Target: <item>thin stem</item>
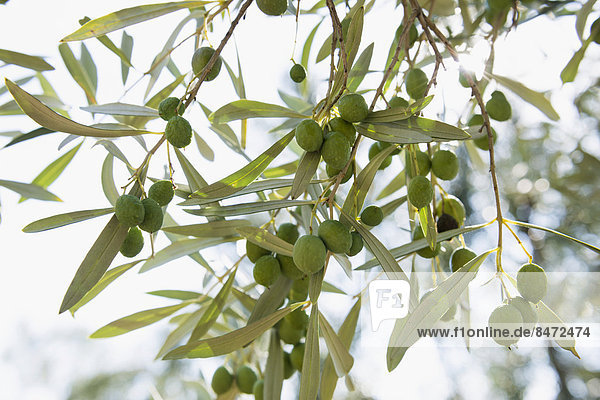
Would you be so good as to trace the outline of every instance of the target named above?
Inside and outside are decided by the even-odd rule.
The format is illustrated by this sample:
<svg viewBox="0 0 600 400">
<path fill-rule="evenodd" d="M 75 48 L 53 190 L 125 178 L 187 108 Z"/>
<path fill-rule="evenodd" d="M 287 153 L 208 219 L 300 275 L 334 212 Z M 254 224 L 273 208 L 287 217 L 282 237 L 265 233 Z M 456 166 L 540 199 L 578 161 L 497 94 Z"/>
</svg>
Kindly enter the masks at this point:
<svg viewBox="0 0 600 400">
<path fill-rule="evenodd" d="M 489 149 L 490 165 L 490 171 L 494 193 L 497 216 L 496 218 L 498 225 L 498 250 L 496 254 L 496 264 L 498 272 L 502 272 L 501 258 L 502 250 L 503 238 L 502 234 L 503 230 L 503 220 L 497 176 L 496 172 L 495 157 L 493 142 L 493 137 L 489 119 L 481 93 L 475 82 L 470 74 L 463 72 L 472 90 L 472 94 L 475 98 L 480 109 L 484 121 L 484 125 L 487 132 Z M 411 0 L 413 7 L 419 11 L 419 17 L 421 22 L 433 31 L 438 38 L 444 45 L 452 57 L 456 62 L 460 62 L 458 54 L 453 46 L 445 36 L 429 18 L 422 13 L 422 9 L 415 0 Z"/>
</svg>

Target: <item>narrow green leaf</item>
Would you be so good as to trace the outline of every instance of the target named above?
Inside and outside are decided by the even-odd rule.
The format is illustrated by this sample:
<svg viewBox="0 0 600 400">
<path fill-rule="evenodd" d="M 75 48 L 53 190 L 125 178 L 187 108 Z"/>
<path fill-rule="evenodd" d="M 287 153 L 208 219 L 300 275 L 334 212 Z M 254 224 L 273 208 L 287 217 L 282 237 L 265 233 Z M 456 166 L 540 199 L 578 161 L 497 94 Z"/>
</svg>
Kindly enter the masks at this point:
<svg viewBox="0 0 600 400">
<path fill-rule="evenodd" d="M 419 337 L 417 333 L 417 329 L 427 329 L 432 327 L 453 304 L 455 304 L 461 294 L 475 277 L 479 268 L 488 255 L 497 250 L 489 250 L 470 261 L 449 277 L 443 281 L 423 300 L 419 304 L 405 319 L 402 329 L 399 333 L 394 342 L 388 345 L 392 348 L 389 353 L 389 360 L 388 367 L 391 371 L 398 365 L 408 348 L 418 341 Z"/>
<path fill-rule="evenodd" d="M 274 144 L 254 160 L 239 170 L 221 180 L 193 193 L 192 197 L 209 198 L 214 198 L 222 196 L 227 196 L 239 191 L 254 181 L 285 148 L 294 137 L 294 132 L 290 132 L 285 136 Z"/>
<path fill-rule="evenodd" d="M 314 152 L 305 152 L 302 157 L 298 166 L 290 194 L 291 198 L 294 199 L 298 198 L 306 189 L 317 170 L 320 162 L 321 156 L 320 152 L 316 151 Z"/>
<path fill-rule="evenodd" d="M 273 326 L 286 315 L 299 307 L 304 303 L 295 303 L 285 308 L 277 311 L 263 318 L 244 327 L 218 337 L 201 340 L 178 347 L 167 354 L 164 358 L 165 360 L 188 358 L 207 358 L 227 354 L 239 349 L 253 341 Z"/>
<path fill-rule="evenodd" d="M 200 11 L 201 14 L 195 12 L 191 13 L 178 23 L 178 25 L 173 29 L 161 50 L 154 59 L 149 69 L 146 73 L 150 77 L 144 97 L 147 97 L 154 85 L 157 81 L 164 67 L 168 65 L 171 60 L 170 54 L 174 50 L 175 42 L 181 31 L 187 23 L 195 19 L 195 15 L 200 15 L 204 15 L 204 11 Z M 179 73 L 174 75 L 177 76 L 181 74 Z"/>
<path fill-rule="evenodd" d="M 121 65 L 125 64 L 128 67 L 132 67 L 130 60 L 131 56 L 131 51 L 126 52 L 126 47 L 122 45 L 122 49 L 120 49 L 113 43 L 111 39 L 104 35 L 95 37 L 100 41 L 101 45 L 102 44 L 108 49 L 115 54 L 121 59 Z M 80 25 L 83 25 L 92 19 L 86 16 L 78 21 Z M 124 31 L 124 37 L 126 34 Z"/>
<path fill-rule="evenodd" d="M 20 88 L 8 79 L 5 80 L 6 84 L 11 94 L 24 112 L 37 123 L 46 128 L 55 131 L 63 132 L 81 136 L 106 137 L 114 137 L 129 136 L 152 133 L 144 130 L 121 129 L 117 130 L 109 129 L 101 129 L 88 126 L 77 123 L 56 113 L 33 96 Z"/>
<path fill-rule="evenodd" d="M 31 233 L 40 232 L 61 227 L 75 223 L 84 221 L 114 212 L 114 208 L 109 208 L 78 211 L 57 215 L 45 218 L 32 222 L 22 229 L 24 233 Z"/>
<path fill-rule="evenodd" d="M 176 2 L 165 3 L 137 6 L 120 10 L 90 21 L 86 23 L 80 28 L 71 34 L 61 39 L 61 42 L 76 41 L 100 36 L 113 31 L 167 14 L 182 9 L 199 7 L 211 3 L 211 1 L 182 1 Z"/>
<path fill-rule="evenodd" d="M 347 351 L 349 350 L 356 331 L 361 304 L 360 296 L 354 305 L 350 310 L 338 332 L 338 337 L 340 342 Z M 335 391 L 338 379 L 332 358 L 328 355 L 325 362 L 321 379 L 320 390 L 320 400 L 331 400 Z"/>
<path fill-rule="evenodd" d="M 194 137 L 198 150 L 202 157 L 209 161 L 214 161 L 215 156 L 214 152 L 210 146 L 198 133 L 194 131 Z"/>
<path fill-rule="evenodd" d="M 55 130 L 51 130 L 43 127 L 40 127 L 30 132 L 18 135 L 3 147 L 6 148 L 16 144 L 48 134 L 56 132 Z"/>
<path fill-rule="evenodd" d="M 23 110 L 19 106 L 18 102 L 11 100 L 6 103 L 1 105 L 0 106 L 0 116 L 15 115 L 20 115 L 24 114 Z M 45 103 L 52 108 L 57 110 L 59 112 L 64 113 L 63 109 L 65 108 L 64 104 L 54 97 L 49 96 L 45 95 L 35 95 L 34 98 L 40 101 Z"/>
<path fill-rule="evenodd" d="M 20 85 L 18 86 L 24 85 L 30 81 L 35 77 L 37 77 L 35 75 L 31 75 L 21 79 L 15 80 L 15 84 Z M 0 87 L 0 95 L 2 95 L 8 91 L 8 88 L 4 85 Z M 0 135 L 4 136 L 5 135 L 0 134 Z"/>
<path fill-rule="evenodd" d="M 140 328 L 147 326 L 163 319 L 190 304 L 189 302 L 182 302 L 182 303 L 175 305 L 146 310 L 132 314 L 112 322 L 99 329 L 90 335 L 90 338 L 106 338 L 121 335 Z"/>
<path fill-rule="evenodd" d="M 364 8 L 360 7 L 353 16 L 350 22 L 348 30 L 347 37 L 343 38 L 345 51 L 347 56 L 346 58 L 348 71 L 350 71 L 352 67 L 360 45 L 361 41 L 364 19 Z M 338 64 L 338 68 L 334 76 L 333 84 L 331 93 L 337 93 L 342 89 L 344 73 L 344 63 L 340 56 Z"/>
<path fill-rule="evenodd" d="M 158 110 L 149 107 L 116 102 L 118 103 L 110 103 L 99 105 L 93 105 L 84 107 L 80 107 L 80 109 L 93 113 L 112 115 L 140 116 L 154 118 L 158 118 Z"/>
<path fill-rule="evenodd" d="M 283 106 L 256 101 L 243 99 L 237 100 L 225 105 L 214 112 L 209 117 L 210 122 L 214 124 L 223 124 L 231 121 L 254 118 L 308 118 L 310 115 L 304 115 Z"/>
<path fill-rule="evenodd" d="M 314 205 L 315 201 L 303 200 L 272 200 L 274 201 L 269 201 L 249 203 L 244 203 L 227 206 L 210 206 L 199 209 L 185 209 L 184 211 L 194 215 L 203 216 L 219 216 L 224 217 L 245 215 L 279 209 L 305 205 Z"/>
<path fill-rule="evenodd" d="M 223 59 L 223 64 L 225 65 L 226 69 L 231 80 L 236 93 L 240 99 L 245 99 L 246 96 L 244 83 L 238 58 L 238 69 L 239 77 L 236 75 L 227 62 Z"/>
<path fill-rule="evenodd" d="M 55 195 L 38 185 L 5 180 L 0 180 L 0 187 L 4 187 L 21 195 L 22 197 L 47 201 L 63 201 Z"/>
<path fill-rule="evenodd" d="M 133 168 L 123 152 L 119 149 L 115 142 L 111 140 L 102 139 L 97 141 L 93 146 L 101 145 L 112 155 L 123 162 L 128 168 L 132 175 L 134 171 Z"/>
<path fill-rule="evenodd" d="M 275 283 L 270 286 L 268 290 L 263 291 L 255 305 L 248 320 L 248 325 L 249 325 L 271 314 L 277 310 L 287 296 L 293 283 L 293 281 L 281 274 Z"/>
<path fill-rule="evenodd" d="M 204 314 L 206 308 L 204 306 L 185 317 L 178 327 L 171 332 L 167 337 L 156 357 L 156 359 L 160 359 L 178 344 L 186 335 L 192 331 Z M 202 303 L 211 300 L 208 296 L 200 302 Z"/>
<path fill-rule="evenodd" d="M 119 193 L 114 182 L 113 168 L 113 164 L 114 156 L 109 153 L 106 157 L 103 163 L 101 173 L 101 180 L 103 191 L 106 197 L 110 203 L 114 206 L 116 202 L 119 197 Z"/>
<path fill-rule="evenodd" d="M 322 283 L 322 291 L 332 293 L 338 294 L 347 295 L 347 292 L 346 292 L 334 285 L 328 282 L 324 281 Z"/>
<path fill-rule="evenodd" d="M 364 202 L 378 170 L 381 164 L 396 148 L 395 146 L 389 146 L 381 151 L 374 157 L 370 161 L 364 169 L 357 176 L 343 204 L 342 211 L 354 219 L 362 209 Z"/>
<path fill-rule="evenodd" d="M 278 178 L 284 176 L 290 175 L 298 170 L 298 166 L 299 164 L 298 159 L 278 166 L 269 168 L 264 171 L 263 176 L 269 179 L 274 178 Z"/>
<path fill-rule="evenodd" d="M 578 72 L 579 66 L 584 57 L 586 51 L 591 41 L 589 38 L 582 45 L 580 49 L 575 52 L 573 56 L 561 72 L 560 76 L 563 83 L 573 82 Z"/>
<path fill-rule="evenodd" d="M 593 11 L 593 7 L 597 0 L 588 0 L 579 10 L 576 15 L 576 23 L 575 25 L 577 34 L 581 42 L 583 42 L 584 31 L 585 27 L 589 14 Z"/>
<path fill-rule="evenodd" d="M 268 190 L 279 189 L 285 187 L 290 187 L 293 183 L 293 179 L 269 179 L 265 180 L 259 180 L 252 183 L 240 191 L 224 196 L 217 197 L 212 199 L 207 199 L 191 198 L 178 204 L 183 206 L 198 205 L 202 205 L 225 199 Z M 322 183 L 322 181 L 312 181 L 311 184 L 315 184 Z"/>
<path fill-rule="evenodd" d="M 302 54 L 300 63 L 304 66 L 309 65 L 309 61 L 310 53 L 313 41 L 317 31 L 323 20 L 322 18 L 314 27 L 309 34 L 303 46 Z M 331 43 L 330 41 L 329 49 L 331 49 Z"/>
<path fill-rule="evenodd" d="M 537 108 L 553 121 L 558 121 L 560 117 L 553 107 L 550 101 L 543 94 L 530 89 L 521 83 L 506 77 L 493 74 L 487 74 L 501 85 L 510 90 L 527 102 Z"/>
<path fill-rule="evenodd" d="M 600 248 L 598 247 L 565 234 L 555 230 L 548 228 L 532 224 L 519 221 L 509 221 L 509 223 L 528 228 L 532 229 L 536 229 L 555 234 L 584 246 L 589 249 L 597 253 L 600 253 Z"/>
<path fill-rule="evenodd" d="M 319 321 L 322 333 L 334 365 L 336 373 L 340 377 L 347 375 L 353 366 L 354 360 L 348 351 L 348 349 L 342 342 L 322 313 L 319 312 Z"/>
<path fill-rule="evenodd" d="M 114 215 L 103 230 L 87 254 L 77 271 L 63 299 L 59 313 L 61 313 L 69 309 L 79 302 L 89 290 L 94 287 L 102 277 L 119 250 L 123 241 L 127 234 L 128 228 L 120 223 Z"/>
<path fill-rule="evenodd" d="M 429 246 L 432 250 L 435 249 L 437 241 L 437 233 L 436 224 L 432 213 L 431 206 L 429 205 L 420 209 L 419 210 L 418 214 L 419 216 L 419 220 L 421 224 L 421 228 Z"/>
<path fill-rule="evenodd" d="M 349 74 L 348 79 L 348 83 L 347 87 L 350 92 L 355 92 L 364 79 L 369 70 L 370 65 L 373 53 L 374 43 L 371 44 L 365 48 L 357 60 L 355 64 Z"/>
<path fill-rule="evenodd" d="M 564 325 L 564 323 L 560 317 L 542 301 L 540 301 L 538 305 L 539 324 L 543 326 L 545 324 L 549 324 L 553 326 L 560 325 Z M 560 347 L 570 352 L 578 358 L 582 358 L 578 354 L 575 348 L 576 343 L 575 339 L 560 339 L 555 341 Z"/>
<path fill-rule="evenodd" d="M 198 237 L 224 237 L 238 234 L 237 228 L 246 227 L 252 224 L 246 220 L 223 220 L 221 221 L 214 221 L 206 223 L 188 225 L 163 227 L 161 230 L 167 232 L 180 235 Z"/>
<path fill-rule="evenodd" d="M 454 126 L 438 121 L 420 117 L 411 117 L 407 119 L 393 122 L 377 123 L 372 123 L 362 122 L 356 125 L 357 131 L 362 134 L 375 140 L 402 144 L 419 143 L 425 143 L 433 141 L 442 141 L 463 140 L 470 139 L 471 136 L 463 130 Z"/>
<path fill-rule="evenodd" d="M 134 40 L 132 36 L 128 35 L 124 30 L 122 34 L 121 44 L 121 48 L 119 49 L 115 47 L 114 51 L 121 59 L 121 71 L 122 81 L 125 86 L 129 74 L 129 70 L 132 66 L 130 61 L 132 54 Z M 108 37 L 104 36 L 105 37 L 108 39 Z"/>
<path fill-rule="evenodd" d="M 203 249 L 215 246 L 219 244 L 231 242 L 238 240 L 240 238 L 201 238 L 199 239 L 186 239 L 177 241 L 157 252 L 154 257 L 145 262 L 145 264 L 140 268 L 140 273 L 146 272 L 169 262 L 184 256 L 189 255 Z"/>
<path fill-rule="evenodd" d="M 421 111 L 430 104 L 434 96 L 430 95 L 411 104 L 408 108 L 396 107 L 378 111 L 370 112 L 364 122 L 369 123 L 378 123 L 393 122 L 405 120 Z"/>
<path fill-rule="evenodd" d="M 234 282 L 237 269 L 237 267 L 230 275 L 228 279 L 219 292 L 211 302 L 196 326 L 193 331 L 188 343 L 191 343 L 202 338 L 210 329 L 221 313 L 231 292 L 231 289 Z"/>
<path fill-rule="evenodd" d="M 400 278 L 408 281 L 408 278 L 394 257 L 386 247 L 361 223 L 360 223 L 353 218 L 348 218 L 346 213 L 346 218 L 361 236 L 369 249 L 374 255 L 387 275 L 395 277 L 391 279 L 396 279 Z"/>
<path fill-rule="evenodd" d="M 272 234 L 266 230 L 250 226 L 237 228 L 237 232 L 251 242 L 261 247 L 281 255 L 288 256 L 292 256 L 293 245 Z"/>
<path fill-rule="evenodd" d="M 271 333 L 264 377 L 264 398 L 272 400 L 280 400 L 284 377 L 283 376 L 284 365 L 283 364 L 283 352 L 280 340 L 275 329 Z"/>
<path fill-rule="evenodd" d="M 316 304 L 320 295 L 322 288 L 323 281 L 325 272 L 325 268 L 323 268 L 316 273 L 309 275 L 309 281 L 308 292 L 310 301 L 314 304 Z"/>
<path fill-rule="evenodd" d="M 81 143 L 48 165 L 31 183 L 46 189 L 59 177 L 72 160 L 75 155 L 79 149 L 81 145 Z M 26 200 L 26 198 L 22 197 L 19 202 Z"/>
<path fill-rule="evenodd" d="M 229 147 L 233 150 L 242 155 L 246 158 L 245 154 L 241 148 L 241 145 L 234 131 L 229 125 L 225 124 L 215 124 L 211 123 L 210 129 Z M 199 103 L 204 113 L 208 118 L 213 112 L 201 103 Z"/>
<path fill-rule="evenodd" d="M 397 192 L 399 190 L 406 185 L 406 168 L 395 176 L 390 183 L 384 187 L 378 195 L 377 194 L 376 200 L 379 200 Z M 406 198 L 403 200 L 406 201 Z"/>
<path fill-rule="evenodd" d="M 195 192 L 202 189 L 202 188 L 206 188 L 208 184 L 183 153 L 179 149 L 175 148 L 174 149 L 177 157 L 188 182 L 191 191 Z"/>
<path fill-rule="evenodd" d="M 281 90 L 277 90 L 280 97 L 288 107 L 302 114 L 310 112 L 315 105 L 303 98 L 291 95 L 286 93 Z"/>
<path fill-rule="evenodd" d="M 62 42 L 59 46 L 59 51 L 65 65 L 71 76 L 84 92 L 90 104 L 96 104 L 97 102 L 95 98 L 95 92 L 91 78 L 85 70 L 81 62 L 76 58 L 68 44 Z"/>
<path fill-rule="evenodd" d="M 109 285 L 117 279 L 126 272 L 143 260 L 137 260 L 132 262 L 113 268 L 107 271 L 97 283 L 86 293 L 84 297 L 79 300 L 76 304 L 69 308 L 70 313 L 74 315 L 76 311 L 93 299 L 100 293 Z"/>
<path fill-rule="evenodd" d="M 202 295 L 197 292 L 192 291 L 180 290 L 158 290 L 154 291 L 148 292 L 148 294 L 161 297 L 183 301 L 196 299 Z"/>
<path fill-rule="evenodd" d="M 80 58 L 81 65 L 89 80 L 94 93 L 97 91 L 98 85 L 98 77 L 97 68 L 91 54 L 88 49 L 86 45 L 82 41 L 81 46 L 81 53 Z"/>
<path fill-rule="evenodd" d="M 214 276 L 215 272 L 201 255 L 199 252 L 198 252 L 187 255 L 192 259 L 205 268 L 210 274 L 210 276 Z M 168 212 L 164 212 L 164 219 L 163 224 L 169 226 L 177 226 L 177 224 Z M 174 234 L 164 231 L 163 232 L 166 237 L 173 243 L 181 239 L 181 235 Z"/>
<path fill-rule="evenodd" d="M 37 71 L 45 71 L 54 70 L 54 67 L 47 63 L 43 58 L 36 56 L 27 55 L 22 53 L 12 51 L 4 49 L 0 49 L 0 60 L 7 64 L 17 65 L 19 66 Z"/>
<path fill-rule="evenodd" d="M 320 363 L 319 340 L 319 327 L 318 308 L 317 304 L 313 304 L 307 330 L 304 355 L 302 367 L 300 383 L 299 400 L 316 400 L 318 394 L 320 378 Z"/>
<path fill-rule="evenodd" d="M 397 259 L 408 255 L 428 246 L 427 240 L 424 238 L 407 243 L 401 246 L 390 249 L 389 251 L 392 256 Z M 444 232 L 437 235 L 437 241 L 438 243 L 456 236 L 483 228 L 487 224 L 481 224 L 479 225 L 473 225 Z M 361 265 L 354 270 L 367 270 L 376 266 L 380 265 L 378 260 L 372 259 Z"/>
</svg>

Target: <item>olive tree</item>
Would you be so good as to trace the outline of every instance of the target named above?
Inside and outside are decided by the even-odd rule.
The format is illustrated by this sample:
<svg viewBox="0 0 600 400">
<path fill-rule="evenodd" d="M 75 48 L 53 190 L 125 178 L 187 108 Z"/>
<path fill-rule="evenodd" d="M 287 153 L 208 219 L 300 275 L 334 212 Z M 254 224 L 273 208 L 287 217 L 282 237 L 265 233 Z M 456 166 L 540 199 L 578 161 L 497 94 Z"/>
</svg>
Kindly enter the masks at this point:
<svg viewBox="0 0 600 400">
<path fill-rule="evenodd" d="M 80 28 L 64 37 L 58 47 L 66 69 L 87 97 L 86 111 L 99 119 L 91 126 L 74 121 L 44 73 L 55 68 L 40 57 L 0 49 L 0 60 L 36 72 L 7 79 L 3 90 L 14 98 L 1 107 L 5 114 L 24 114 L 40 126 L 33 131 L 15 133 L 8 147 L 51 133 L 61 140 L 59 149 L 77 143 L 45 168 L 31 183 L 0 179 L 0 185 L 29 199 L 54 201 L 59 198 L 47 190 L 75 156 L 100 143 L 106 151 L 104 164 L 88 166 L 100 176 L 108 207 L 97 210 L 74 204 L 76 210 L 29 223 L 24 232 L 40 232 L 103 216 L 109 219 L 75 273 L 58 311 L 74 314 L 132 268 L 145 272 L 187 257 L 205 269 L 205 278 L 194 291 L 168 290 L 152 293 L 176 304 L 137 312 L 100 327 L 91 338 L 114 337 L 173 316 L 175 326 L 156 355 L 163 360 L 228 356 L 204 385 L 222 398 L 233 398 L 239 393 L 254 394 L 255 398 L 280 398 L 285 381 L 298 371 L 300 399 L 332 399 L 338 380 L 351 372 L 354 362 L 352 349 L 366 286 L 353 294 L 345 281 L 331 278 L 337 269 L 350 277 L 354 271 L 374 272 L 369 279 L 382 275 L 411 282 L 409 314 L 396 322 L 388 343 L 387 368 L 394 370 L 417 339 L 417 329 L 448 320 L 469 321 L 468 287 L 487 257 L 493 255 L 502 301 L 488 318 L 491 327 L 508 323 L 535 326 L 563 323 L 544 302 L 548 289 L 546 274 L 518 234 L 522 228 L 545 231 L 600 253 L 600 248 L 563 233 L 506 215 L 494 149 L 498 135 L 493 127 L 515 123 L 512 98 L 539 109 L 541 118 L 555 122 L 561 118 L 547 97 L 512 78 L 494 73 L 494 43 L 524 24 L 547 15 L 571 17 L 582 44 L 560 74 L 564 84 L 574 80 L 587 48 L 600 42 L 600 22 L 592 22 L 593 2 L 483 1 L 426 0 L 360 1 L 229 0 L 225 1 L 183 1 L 126 8 L 94 19 L 82 18 Z M 244 69 L 244 58 L 236 51 L 225 57 L 224 48 L 233 49 L 236 30 L 251 18 L 253 8 L 309 33 L 291 43 L 292 54 L 285 71 L 294 93 L 279 91 L 282 104 L 247 99 L 244 76 L 275 84 Z M 176 12 L 183 17 L 139 79 L 129 79 L 135 38 L 126 33 L 127 27 Z M 452 191 L 452 182 L 465 166 L 485 164 L 496 217 L 482 223 L 467 225 L 469 208 Z M 99 81 L 94 56 L 85 44 L 98 40 L 121 65 L 121 82 Z M 333 324 L 318 303 L 322 292 L 352 299 L 341 325 Z M 515 275 L 503 268 L 503 251 L 507 236 L 515 237 L 527 260 Z M 497 242 L 478 254 L 468 247 L 464 236 L 496 226 Z M 446 101 L 442 88 L 468 93 L 457 119 L 438 112 Z M 460 63 L 474 45 L 485 41 L 489 53 L 481 71 L 470 71 Z M 232 169 L 211 183 L 198 167 L 198 156 Z M 230 96 L 212 111 L 203 88 L 234 86 Z M 130 163 L 122 144 L 125 137 L 133 137 L 145 155 L 137 166 Z M 425 271 L 432 271 L 434 286 L 420 296 L 417 259 L 427 259 Z M 215 248 L 235 259 L 224 271 L 210 263 L 202 253 Z M 382 26 L 368 16 L 385 7 L 394 13 L 394 24 Z M 399 224 L 409 235 L 389 235 L 394 218 L 401 209 L 408 217 Z M 452 65 L 458 65 L 457 79 L 444 88 L 439 83 Z M 100 82 L 114 93 L 110 101 L 100 104 L 97 99 Z M 270 144 L 255 155 L 248 151 L 249 138 Z M 578 357 L 574 340 L 557 340 L 557 345 Z M 128 172 L 129 180 L 114 181 L 114 164 Z M 173 59 L 194 42 L 185 66 Z M 268 132 L 250 120 L 275 118 Z M 160 74 L 172 74 L 170 83 L 155 91 Z M 43 93 L 30 94 L 26 89 L 32 80 L 39 82 Z M 494 338 L 499 346 L 514 347 L 518 339 Z M 145 95 L 134 98 L 127 93 L 145 83 Z M 254 278 L 250 284 L 239 277 L 241 269 Z M 273 53 L 272 58 L 283 64 L 287 57 Z M 179 223 L 169 214 L 182 211 Z M 196 25 L 189 35 L 182 34 L 190 24 Z M 115 42 L 118 30 L 122 30 L 120 45 Z M 200 155 L 188 150 L 194 142 Z M 362 38 L 378 37 L 372 44 Z M 79 56 L 72 50 L 80 42 Z"/>
</svg>

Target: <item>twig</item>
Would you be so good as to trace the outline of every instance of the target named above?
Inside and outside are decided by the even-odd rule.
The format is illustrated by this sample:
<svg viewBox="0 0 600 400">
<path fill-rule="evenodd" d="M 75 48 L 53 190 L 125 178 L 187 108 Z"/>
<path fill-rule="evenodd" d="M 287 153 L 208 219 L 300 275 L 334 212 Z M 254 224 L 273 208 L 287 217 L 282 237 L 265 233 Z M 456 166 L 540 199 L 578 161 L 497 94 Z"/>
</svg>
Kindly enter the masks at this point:
<svg viewBox="0 0 600 400">
<path fill-rule="evenodd" d="M 490 163 L 490 171 L 495 199 L 497 215 L 496 219 L 498 224 L 498 250 L 496 254 L 496 263 L 498 272 L 503 271 L 501 263 L 501 258 L 503 238 L 502 236 L 503 228 L 503 221 L 495 162 L 495 157 L 493 143 L 493 137 L 489 119 L 481 93 L 471 75 L 463 71 L 464 74 L 472 90 L 472 94 L 475 98 L 480 109 L 484 121 L 484 125 L 487 132 L 488 140 Z M 444 45 L 452 57 L 456 62 L 460 62 L 458 54 L 453 46 L 445 36 L 429 18 L 421 12 L 422 10 L 416 1 L 411 0 L 415 9 L 420 10 L 419 12 L 422 17 L 421 21 L 433 31 L 438 38 Z"/>
<path fill-rule="evenodd" d="M 404 44 L 409 37 L 410 25 L 411 27 L 414 21 L 417 16 L 417 11 L 413 9 L 413 11 L 403 27 L 403 29 L 398 41 L 398 44 L 395 51 L 392 59 L 386 70 L 374 97 L 369 109 L 371 111 L 373 110 L 378 99 L 382 94 L 385 83 L 389 77 L 394 67 L 399 60 L 399 55 L 402 49 Z"/>
</svg>

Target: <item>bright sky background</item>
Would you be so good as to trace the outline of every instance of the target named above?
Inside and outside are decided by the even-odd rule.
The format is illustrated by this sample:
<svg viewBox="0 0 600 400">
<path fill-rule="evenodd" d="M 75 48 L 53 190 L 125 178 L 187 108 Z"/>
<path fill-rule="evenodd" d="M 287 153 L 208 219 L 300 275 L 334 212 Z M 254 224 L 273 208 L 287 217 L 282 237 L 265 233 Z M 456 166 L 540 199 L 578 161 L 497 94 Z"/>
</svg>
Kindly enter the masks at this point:
<svg viewBox="0 0 600 400">
<path fill-rule="evenodd" d="M 65 228 L 37 234 L 23 234 L 20 229 L 33 220 L 64 212 L 109 206 L 100 186 L 100 168 L 106 152 L 98 147 L 90 149 L 93 140 L 87 140 L 71 165 L 50 190 L 63 199 L 64 203 L 48 203 L 29 200 L 17 206 L 18 196 L 0 187 L 2 222 L 0 226 L 1 259 L 0 301 L 3 320 L 0 330 L 0 374 L 3 388 L 0 392 L 0 399 L 62 399 L 70 379 L 119 368 L 150 368 L 166 326 L 147 328 L 110 340 L 86 340 L 85 347 L 47 349 L 43 343 L 52 336 L 70 335 L 84 336 L 115 319 L 143 309 L 172 304 L 159 298 L 146 295 L 147 291 L 161 289 L 197 289 L 193 282 L 201 282 L 204 273 L 195 263 L 182 260 L 139 276 L 132 271 L 78 313 L 76 319 L 57 313 L 61 300 L 76 269 L 108 217 L 104 217 Z M 68 76 L 57 50 L 58 40 L 79 27 L 77 20 L 85 16 L 98 17 L 126 6 L 133 6 L 153 2 L 105 0 L 101 2 L 24 0 L 13 0 L 0 9 L 0 48 L 44 56 L 57 70 L 46 75 L 67 105 L 86 106 L 82 92 Z M 380 399 L 394 398 L 389 391 L 401 379 L 406 398 L 442 398 L 450 387 L 461 386 L 464 395 L 473 398 L 488 397 L 484 374 L 461 349 L 438 350 L 434 348 L 410 351 L 401 366 L 391 374 L 385 375 L 384 353 L 375 354 L 359 349 L 353 373 L 358 377 L 379 377 L 358 382 L 366 393 Z M 559 72 L 579 45 L 572 21 L 565 20 L 549 29 L 547 21 L 541 18 L 519 28 L 498 42 L 495 72 L 522 81 L 535 90 L 560 88 Z M 253 6 L 237 31 L 236 38 L 242 61 L 248 98 L 279 103 L 277 88 L 293 93 L 287 74 L 290 64 L 295 25 L 292 17 L 266 18 Z M 56 147 L 62 134 L 53 134 L 0 151 L 0 179 L 30 181 L 51 161 L 59 156 Z M 147 68 L 185 12 L 183 11 L 126 29 L 135 39 L 133 63 L 140 70 L 131 72 L 128 87 Z M 117 102 L 122 93 L 120 66 L 117 58 L 94 40 L 86 41 L 96 61 L 99 71 L 99 103 Z M 57 362 L 45 368 L 47 381 L 34 376 L 40 367 L 33 358 L 16 366 L 4 363 L 3 357 L 20 346 L 24 337 L 32 336 L 30 350 L 39 346 L 45 354 L 55 354 Z M 578 89 L 590 84 L 584 79 L 575 85 L 569 85 L 551 99 L 563 118 L 560 124 L 568 131 L 578 128 L 571 99 Z M 234 98 L 224 68 L 214 84 L 203 84 L 199 98 L 213 109 Z M 211 182 L 238 168 L 242 158 L 234 156 L 217 164 L 201 160 L 194 145 L 185 154 L 198 160 L 198 169 Z M 448 71 L 441 74 L 436 94 L 463 103 L 469 94 L 466 89 L 442 90 L 445 82 L 456 82 L 456 66 L 448 63 Z M 253 158 L 261 152 L 269 141 L 251 132 L 268 129 L 264 122 L 250 124 L 249 153 Z M 33 129 L 36 125 L 28 119 L 2 117 L 0 131 Z M 381 13 L 369 16 L 365 26 L 386 26 L 385 21 L 400 15 L 390 6 Z M 143 156 L 131 138 L 118 143 L 136 166 Z M 178 66 L 187 68 L 193 45 L 191 40 L 173 54 Z M 534 122 L 543 117 L 537 110 L 525 105 L 514 111 L 523 119 Z M 0 78 L 18 79 L 28 73 L 19 67 L 5 67 L 0 70 Z M 206 252 L 210 261 L 223 268 L 233 262 L 222 252 Z M 551 398 L 555 387 L 539 384 L 529 398 Z M 299 26 L 299 43 L 294 56 L 299 59 L 304 38 L 317 20 Z M 74 107 L 70 115 L 79 122 L 92 122 L 89 114 Z M 127 99 L 139 102 L 147 84 L 145 80 Z M 224 55 L 231 65 L 235 65 L 235 47 L 230 41 Z M 376 42 L 374 60 L 387 53 L 389 44 Z M 471 53 L 475 64 L 487 55 L 487 47 L 477 48 Z M 547 382 L 555 379 L 548 367 L 540 366 L 537 373 Z M 325 61 L 309 77 L 317 84 L 315 76 L 326 77 Z M 160 175 L 165 158 L 163 153 L 155 162 L 154 175 Z M 228 150 L 206 132 L 216 153 Z M 381 33 L 367 30 L 363 40 L 363 47 Z M 462 368 L 466 373 L 457 381 L 451 380 L 453 368 Z M 165 71 L 155 88 L 163 87 L 172 77 Z M 449 109 L 446 120 L 456 121 L 461 110 Z M 222 36 L 221 31 L 209 36 L 215 48 Z M 313 57 L 323 39 L 321 30 L 313 49 Z M 120 43 L 121 31 L 109 35 L 116 43 Z M 125 182 L 125 171 L 116 173 L 117 182 Z M 584 62 L 581 70 L 588 71 L 595 67 Z M 202 368 L 207 374 L 213 370 L 214 363 Z M 201 364 L 192 362 L 192 370 L 199 369 Z M 0 104 L 7 102 L 10 97 L 3 95 Z M 432 376 L 437 376 L 435 385 L 429 384 Z M 113 266 L 125 263 L 121 257 Z M 163 129 L 158 121 L 152 128 Z M 203 121 L 196 109 L 196 120 Z M 167 244 L 163 237 L 158 246 Z M 191 23 L 184 32 L 194 29 Z M 148 138 L 149 146 L 156 138 Z M 34 93 L 36 86 L 27 86 Z"/>
</svg>

